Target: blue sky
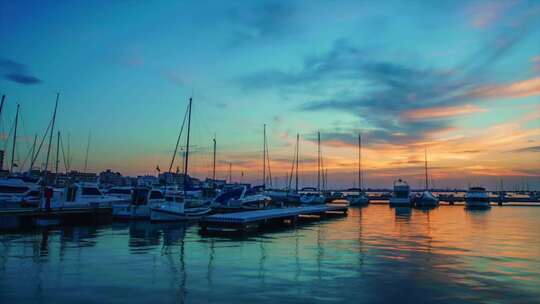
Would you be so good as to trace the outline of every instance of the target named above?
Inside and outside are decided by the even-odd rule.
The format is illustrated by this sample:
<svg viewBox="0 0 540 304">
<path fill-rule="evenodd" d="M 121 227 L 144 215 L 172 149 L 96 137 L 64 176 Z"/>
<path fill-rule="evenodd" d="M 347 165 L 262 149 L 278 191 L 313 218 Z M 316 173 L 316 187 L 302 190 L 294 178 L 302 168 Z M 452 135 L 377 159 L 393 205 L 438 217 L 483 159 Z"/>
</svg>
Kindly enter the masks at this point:
<svg viewBox="0 0 540 304">
<path fill-rule="evenodd" d="M 274 174 L 284 176 L 288 169 L 295 133 L 302 134 L 303 184 L 313 184 L 313 162 L 316 152 L 312 141 L 317 130 L 323 133 L 323 150 L 332 185 L 353 185 L 356 135 L 361 130 L 365 137 L 365 165 L 368 185 L 388 184 L 394 177 L 403 176 L 416 183 L 422 174 L 419 165 L 424 146 L 429 146 L 433 178 L 442 185 L 461 186 L 467 183 L 495 184 L 502 176 L 516 184 L 539 184 L 540 110 L 540 4 L 535 1 L 252 1 L 230 3 L 223 1 L 1 1 L 0 19 L 2 44 L 0 51 L 0 91 L 8 97 L 2 120 L 3 133 L 8 136 L 17 102 L 21 104 L 23 121 L 17 157 L 22 163 L 34 133 L 42 134 L 50 118 L 56 91 L 61 93 L 58 124 L 59 130 L 71 139 L 73 166 L 82 167 L 87 136 L 91 133 L 90 168 L 96 171 L 111 167 L 127 174 L 152 173 L 156 165 L 167 167 L 189 96 L 194 96 L 194 169 L 201 178 L 209 172 L 211 138 L 216 135 L 219 147 L 220 175 L 226 175 L 226 162 L 233 162 L 237 180 L 242 170 L 245 180 L 256 181 L 259 175 L 263 123 L 267 123 Z"/>
</svg>

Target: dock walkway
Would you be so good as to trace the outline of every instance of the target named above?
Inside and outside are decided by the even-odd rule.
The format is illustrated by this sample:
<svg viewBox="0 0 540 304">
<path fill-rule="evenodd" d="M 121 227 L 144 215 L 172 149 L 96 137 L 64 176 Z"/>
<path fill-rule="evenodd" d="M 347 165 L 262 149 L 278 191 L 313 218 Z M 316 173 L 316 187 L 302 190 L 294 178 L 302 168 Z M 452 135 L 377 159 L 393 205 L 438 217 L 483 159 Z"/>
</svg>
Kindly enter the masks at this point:
<svg viewBox="0 0 540 304">
<path fill-rule="evenodd" d="M 254 230 L 266 224 L 282 224 L 288 222 L 295 225 L 299 217 L 306 216 L 317 216 L 322 219 L 328 215 L 347 215 L 348 206 L 344 205 L 321 205 L 319 206 L 312 206 L 285 208 L 268 209 L 230 213 L 226 214 L 217 214 L 208 216 L 202 219 L 199 223 L 202 232 L 244 232 Z"/>
</svg>

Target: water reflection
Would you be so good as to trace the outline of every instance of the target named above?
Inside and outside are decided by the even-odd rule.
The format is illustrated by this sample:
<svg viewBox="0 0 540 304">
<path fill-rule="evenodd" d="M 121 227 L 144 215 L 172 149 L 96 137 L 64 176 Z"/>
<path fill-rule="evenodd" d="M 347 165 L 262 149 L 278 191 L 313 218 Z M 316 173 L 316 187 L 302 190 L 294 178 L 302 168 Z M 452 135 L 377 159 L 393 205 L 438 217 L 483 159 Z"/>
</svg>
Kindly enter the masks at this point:
<svg viewBox="0 0 540 304">
<path fill-rule="evenodd" d="M 131 222 L 43 229 L 21 233 L 0 234 L 0 295 L 5 303 L 71 303 L 84 299 L 90 302 L 124 302 L 137 303 L 160 302 L 273 302 L 304 303 L 308 301 L 385 303 L 398 302 L 430 302 L 445 303 L 470 302 L 531 303 L 540 297 L 540 232 L 536 228 L 540 223 L 540 207 L 496 207 L 486 211 L 470 211 L 460 207 L 441 206 L 435 209 L 425 210 L 374 205 L 364 208 L 351 208 L 348 217 L 299 225 L 297 229 L 282 230 L 242 239 L 234 239 L 199 236 L 196 226 L 176 223 L 158 224 L 147 222 Z"/>
</svg>

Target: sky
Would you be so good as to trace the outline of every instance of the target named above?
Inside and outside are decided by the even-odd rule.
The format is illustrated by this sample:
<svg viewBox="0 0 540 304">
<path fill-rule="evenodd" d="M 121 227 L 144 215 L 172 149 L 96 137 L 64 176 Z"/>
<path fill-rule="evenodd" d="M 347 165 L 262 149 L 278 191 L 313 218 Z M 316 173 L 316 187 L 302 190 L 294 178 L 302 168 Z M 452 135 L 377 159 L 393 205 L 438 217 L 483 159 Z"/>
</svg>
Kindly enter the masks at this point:
<svg viewBox="0 0 540 304">
<path fill-rule="evenodd" d="M 317 166 L 316 132 L 321 132 L 323 164 L 328 173 L 328 187 L 357 187 L 357 137 L 362 134 L 362 174 L 365 187 L 390 187 L 396 178 L 406 179 L 414 188 L 422 186 L 424 178 L 424 154 L 427 149 L 430 183 L 435 187 L 499 186 L 502 180 L 505 189 L 540 188 L 540 1 L 125 1 L 0 1 L 0 93 L 7 95 L 0 123 L 2 134 L 1 147 L 8 152 L 5 162 L 9 165 L 16 105 L 21 104 L 15 160 L 21 170 L 27 170 L 35 133 L 40 141 L 51 118 L 57 91 L 60 95 L 56 128 L 61 134 L 61 147 L 71 169 L 83 170 L 89 141 L 88 170 L 97 172 L 109 168 L 127 175 L 156 174 L 156 166 L 167 171 L 190 96 L 193 100 L 189 171 L 196 177 L 212 176 L 212 137 L 217 141 L 217 178 L 227 178 L 230 162 L 233 181 L 260 183 L 262 172 L 263 124 L 267 125 L 268 148 L 273 185 L 282 186 L 291 167 L 296 137 L 299 133 L 300 186 L 316 186 Z M 46 140 L 35 166 L 45 166 Z M 65 167 L 62 155 L 60 170 Z"/>
</svg>

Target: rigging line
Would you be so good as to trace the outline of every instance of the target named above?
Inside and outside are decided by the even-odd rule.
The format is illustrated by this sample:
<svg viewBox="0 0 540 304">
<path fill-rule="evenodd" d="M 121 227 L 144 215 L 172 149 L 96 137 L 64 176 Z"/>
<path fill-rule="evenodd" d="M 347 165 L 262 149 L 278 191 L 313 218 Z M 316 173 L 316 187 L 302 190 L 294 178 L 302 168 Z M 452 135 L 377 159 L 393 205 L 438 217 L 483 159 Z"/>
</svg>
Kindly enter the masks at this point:
<svg viewBox="0 0 540 304">
<path fill-rule="evenodd" d="M 175 160 L 181 138 L 185 124 L 188 112 L 188 108 L 186 108 L 186 111 L 184 117 L 176 144 L 172 159 L 170 164 L 168 172 L 171 173 L 172 168 L 174 164 L 174 160 Z"/>
<path fill-rule="evenodd" d="M 50 128 L 51 128 L 52 123 L 52 119 L 51 119 L 47 128 L 43 136 L 36 152 L 35 153 L 34 158 L 31 162 L 31 163 L 30 167 L 32 168 L 34 166 L 35 162 L 37 159 L 39 155 L 41 149 L 43 145 Z"/>
<path fill-rule="evenodd" d="M 290 176 L 288 180 L 288 191 L 290 191 L 292 185 L 292 181 L 294 169 L 295 164 L 296 160 L 296 145 L 293 154 L 293 158 L 292 163 Z"/>
<path fill-rule="evenodd" d="M 266 155 L 268 163 L 268 175 L 270 188 L 274 187 L 273 186 L 272 181 L 271 169 L 270 164 L 270 159 L 269 152 L 268 143 L 266 143 Z"/>
</svg>

